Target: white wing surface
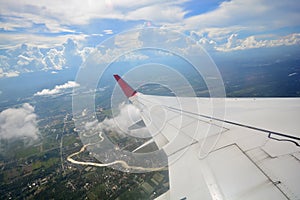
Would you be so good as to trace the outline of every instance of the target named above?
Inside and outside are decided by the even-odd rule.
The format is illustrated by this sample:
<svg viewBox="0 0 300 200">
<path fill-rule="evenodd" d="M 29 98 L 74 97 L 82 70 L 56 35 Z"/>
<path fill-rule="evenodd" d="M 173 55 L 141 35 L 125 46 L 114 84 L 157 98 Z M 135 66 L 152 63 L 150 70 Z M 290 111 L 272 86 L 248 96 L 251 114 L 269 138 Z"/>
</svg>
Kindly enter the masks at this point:
<svg viewBox="0 0 300 200">
<path fill-rule="evenodd" d="M 270 199 L 300 199 L 300 146 L 300 98 L 227 98 L 223 99 L 178 97 L 170 97 L 147 95 L 136 92 L 121 79 L 115 76 L 127 97 L 140 111 L 143 120 L 158 147 L 164 150 L 168 157 L 168 161 L 170 185 L 170 190 L 156 199 Z M 225 104 L 225 113 L 219 111 Z"/>
</svg>

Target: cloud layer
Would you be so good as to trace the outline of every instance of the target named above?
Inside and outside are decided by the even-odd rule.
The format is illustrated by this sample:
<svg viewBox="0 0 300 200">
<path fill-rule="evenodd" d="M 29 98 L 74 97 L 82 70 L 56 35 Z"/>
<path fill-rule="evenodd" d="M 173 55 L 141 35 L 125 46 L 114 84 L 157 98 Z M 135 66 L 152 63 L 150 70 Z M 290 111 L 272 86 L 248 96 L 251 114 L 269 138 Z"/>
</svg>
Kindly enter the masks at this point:
<svg viewBox="0 0 300 200">
<path fill-rule="evenodd" d="M 0 113 L 0 138 L 3 139 L 25 139 L 23 138 L 36 140 L 39 136 L 39 132 L 37 126 L 37 116 L 34 112 L 34 107 L 27 103 L 25 103 L 19 108 L 10 108 L 5 110 Z"/>
<path fill-rule="evenodd" d="M 44 0 L 38 2 L 31 0 L 20 1 L 22 2 L 6 1 L 0 1 L 0 10 L 2 21 L 0 28 L 5 32 L 22 30 L 24 34 L 14 34 L 12 40 L 12 35 L 6 34 L 0 34 L 3 45 L 13 42 L 16 40 L 20 43 L 28 42 L 28 38 L 32 42 L 36 43 L 40 41 L 44 44 L 65 41 L 67 37 L 75 39 L 83 39 L 89 35 L 85 30 L 93 29 L 92 27 L 99 26 L 94 21 L 115 20 L 119 20 L 126 24 L 129 21 L 133 22 L 146 21 L 150 21 L 155 25 L 172 27 L 181 31 L 194 31 L 201 35 L 204 33 L 210 38 L 223 37 L 228 36 L 237 31 L 246 31 L 253 34 L 262 31 L 267 31 L 300 26 L 299 13 L 300 5 L 298 0 L 281 1 L 277 0 L 273 1 L 267 0 L 237 0 L 225 1 L 218 3 L 215 9 L 202 12 L 192 15 L 187 14 L 203 9 L 201 3 L 185 0 L 168 0 L 164 1 L 150 0 L 144 0 L 136 2 L 131 0 L 107 0 L 103 1 L 91 0 L 87 2 L 82 2 L 77 0 L 73 0 L 67 3 L 56 0 L 49 2 Z M 112 25 L 112 21 L 108 21 L 109 25 L 105 25 L 102 30 L 98 30 L 97 34 L 103 33 L 108 34 L 113 34 L 118 25 Z M 186 7 L 187 3 L 195 4 L 195 7 Z M 44 34 L 38 33 L 51 33 L 54 35 Z"/>
<path fill-rule="evenodd" d="M 3 30 L 14 30 L 20 28 L 32 27 L 36 24 L 40 24 L 38 31 L 63 32 L 74 32 L 70 25 L 78 25 L 87 24 L 94 19 L 108 19 L 131 20 L 148 20 L 162 24 L 172 23 L 176 24 L 183 23 L 188 26 L 217 27 L 232 26 L 238 24 L 242 26 L 258 28 L 267 27 L 280 27 L 294 25 L 299 25 L 299 4 L 297 0 L 281 1 L 259 0 L 237 0 L 225 1 L 219 5 L 217 9 L 204 13 L 200 13 L 191 17 L 185 17 L 191 10 L 202 9 L 196 6 L 191 8 L 184 7 L 187 0 L 168 0 L 164 1 L 150 0 L 135 1 L 131 0 L 108 0 L 102 1 L 92 0 L 85 2 L 74 0 L 68 3 L 58 0 L 48 1 L 44 0 L 37 2 L 33 0 L 26 0 L 21 2 L 9 1 L 1 1 L 1 13 L 6 22 L 1 24 Z"/>
<path fill-rule="evenodd" d="M 135 1 L 131 0 L 105 0 L 101 1 L 91 0 L 84 2 L 77 0 L 67 2 L 56 0 L 50 1 L 42 0 L 37 2 L 33 0 L 15 1 L 0 1 L 0 77 L 8 77 L 17 76 L 22 73 L 43 70 L 59 70 L 70 67 L 79 66 L 93 48 L 113 34 L 117 34 L 129 29 L 150 26 L 173 29 L 191 36 L 209 51 L 220 51 L 225 52 L 256 48 L 267 48 L 291 45 L 299 45 L 300 19 L 300 5 L 298 0 L 291 0 L 287 2 L 278 0 L 251 0 L 211 1 L 210 3 L 215 4 L 215 8 L 205 10 L 206 3 L 198 1 L 182 0 L 168 0 L 164 1 L 152 0 Z M 137 46 L 143 42 L 139 35 L 123 35 L 120 37 L 116 36 L 115 43 L 115 49 L 111 49 L 111 52 L 106 52 L 106 56 L 115 54 L 119 51 L 125 51 L 127 46 L 133 45 Z M 146 59 L 138 55 L 129 55 L 127 59 Z"/>
<path fill-rule="evenodd" d="M 19 2 L 10 1 L 8 2 L 0 2 L 1 8 L 0 12 L 5 19 L 6 23 L 1 24 L 3 30 L 15 30 L 19 28 L 30 27 L 34 26 L 36 24 L 40 24 L 39 29 L 43 31 L 58 32 L 75 32 L 68 26 L 73 25 L 79 25 L 88 24 L 93 19 L 110 19 L 133 20 L 139 20 L 143 19 L 150 20 L 158 20 L 162 22 L 176 21 L 180 20 L 184 17 L 185 11 L 178 5 L 187 1 L 185 0 L 168 0 L 164 1 L 150 0 L 135 1 L 131 0 L 104 0 L 106 1 L 91 0 L 84 2 L 78 0 L 74 0 L 67 3 L 62 1 L 56 0 L 51 1 L 51 2 L 44 0 L 37 2 L 33 0 L 27 0 Z"/>
</svg>

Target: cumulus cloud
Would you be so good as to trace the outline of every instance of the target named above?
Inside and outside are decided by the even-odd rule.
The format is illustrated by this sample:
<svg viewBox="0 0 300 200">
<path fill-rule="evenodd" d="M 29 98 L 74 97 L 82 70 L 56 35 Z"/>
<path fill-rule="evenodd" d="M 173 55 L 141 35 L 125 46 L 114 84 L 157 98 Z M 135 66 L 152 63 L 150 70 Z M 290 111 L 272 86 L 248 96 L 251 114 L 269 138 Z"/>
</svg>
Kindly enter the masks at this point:
<svg viewBox="0 0 300 200">
<path fill-rule="evenodd" d="M 20 73 L 40 71 L 43 70 L 61 70 L 66 68 L 75 67 L 79 67 L 87 55 L 91 52 L 84 48 L 80 50 L 76 41 L 69 39 L 62 44 L 58 46 L 51 48 L 41 48 L 37 46 L 25 44 L 19 45 L 13 48 L 10 48 L 2 51 L 2 55 L 0 55 L 0 77 L 10 77 L 19 75 Z"/>
<path fill-rule="evenodd" d="M 276 39 L 267 39 L 259 38 L 259 36 L 251 36 L 244 38 L 238 38 L 238 34 L 234 34 L 230 35 L 226 43 L 223 45 L 216 46 L 216 50 L 221 51 L 229 51 L 240 50 L 257 48 L 268 47 L 288 46 L 295 45 L 299 45 L 300 43 L 300 34 L 298 33 L 293 33 L 295 34 L 290 34 L 286 36 L 277 37 Z"/>
<path fill-rule="evenodd" d="M 130 32 L 124 33 L 120 35 L 116 35 L 113 39 L 113 43 L 111 44 L 106 44 L 106 46 L 100 46 L 97 48 L 85 48 L 81 51 L 81 55 L 83 55 L 83 59 L 89 57 L 86 55 L 92 55 L 97 61 L 94 62 L 101 63 L 109 63 L 113 61 L 118 57 L 117 61 L 125 61 L 144 60 L 149 58 L 148 56 L 140 52 L 129 52 L 133 49 L 137 49 L 142 47 L 143 43 L 142 38 L 140 38 L 140 31 L 135 31 L 137 32 Z"/>
<path fill-rule="evenodd" d="M 51 69 L 60 70 L 64 67 L 65 62 L 66 62 L 62 51 L 58 51 L 57 49 L 50 49 L 47 53 L 45 57 L 43 59 L 47 66 L 47 68 Z"/>
<path fill-rule="evenodd" d="M 298 27 L 300 23 L 299 19 L 300 15 L 298 11 L 300 9 L 300 5 L 297 0 L 292 0 L 288 2 L 263 0 L 233 0 L 231 1 L 225 1 L 219 5 L 219 7 L 214 10 L 190 17 L 186 18 L 181 22 L 177 24 L 176 28 L 182 31 L 191 30 L 203 39 L 199 42 L 205 47 L 210 50 L 226 51 L 247 49 L 251 48 L 272 47 L 287 45 L 293 45 L 298 44 L 297 40 L 297 32 L 291 32 L 284 36 L 278 35 L 274 37 L 278 30 L 287 30 L 292 27 Z M 274 34 L 273 36 L 262 38 L 261 37 L 266 31 Z"/>
<path fill-rule="evenodd" d="M 20 74 L 19 73 L 36 71 L 38 69 L 43 69 L 45 68 L 45 64 L 43 61 L 43 55 L 40 50 L 40 49 L 36 47 L 24 44 L 14 48 L 8 49 L 4 51 L 2 51 L 2 58 L 0 64 L 0 68 L 2 69 L 0 72 L 3 76 L 10 77 L 17 76 Z"/>
<path fill-rule="evenodd" d="M 34 96 L 38 96 L 53 95 L 58 94 L 63 92 L 67 89 L 78 87 L 80 86 L 79 84 L 74 81 L 68 81 L 68 82 L 62 85 L 56 85 L 54 89 L 43 89 L 43 90 L 38 92 L 34 94 Z"/>
<path fill-rule="evenodd" d="M 0 138 L 3 139 L 25 139 L 23 138 L 34 140 L 38 139 L 39 135 L 39 132 L 37 126 L 37 116 L 34 112 L 34 107 L 32 106 L 28 103 L 24 103 L 21 108 L 10 108 L 5 110 L 0 113 Z"/>
</svg>

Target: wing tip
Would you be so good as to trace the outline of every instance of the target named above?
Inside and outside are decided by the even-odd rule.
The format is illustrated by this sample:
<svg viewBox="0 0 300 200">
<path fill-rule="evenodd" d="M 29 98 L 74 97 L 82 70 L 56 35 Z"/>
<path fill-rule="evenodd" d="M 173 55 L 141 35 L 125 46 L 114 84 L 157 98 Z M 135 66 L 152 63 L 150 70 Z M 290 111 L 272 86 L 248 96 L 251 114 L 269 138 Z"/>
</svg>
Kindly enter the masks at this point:
<svg viewBox="0 0 300 200">
<path fill-rule="evenodd" d="M 115 80 L 116 80 L 123 91 L 123 92 L 127 97 L 128 98 L 129 98 L 137 94 L 137 92 L 126 82 L 117 74 L 112 75 L 114 76 Z"/>
<path fill-rule="evenodd" d="M 116 80 L 117 81 L 122 78 L 117 74 L 115 74 L 113 75 Z"/>
</svg>

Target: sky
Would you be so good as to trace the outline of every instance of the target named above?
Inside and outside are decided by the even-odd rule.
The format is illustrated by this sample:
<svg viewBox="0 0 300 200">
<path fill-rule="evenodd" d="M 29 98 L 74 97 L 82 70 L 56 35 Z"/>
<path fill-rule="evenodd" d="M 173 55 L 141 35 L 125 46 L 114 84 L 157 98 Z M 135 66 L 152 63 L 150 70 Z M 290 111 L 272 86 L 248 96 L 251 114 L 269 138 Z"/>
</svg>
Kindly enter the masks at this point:
<svg viewBox="0 0 300 200">
<path fill-rule="evenodd" d="M 218 55 L 227 62 L 237 60 L 251 61 L 259 66 L 266 66 L 271 59 L 278 63 L 281 59 L 289 59 L 295 55 L 300 55 L 300 5 L 299 0 L 166 0 L 71 0 L 66 1 L 56 0 L 0 0 L 0 81 L 14 84 L 0 85 L 0 98 L 4 99 L 11 94 L 18 96 L 21 92 L 26 93 L 29 88 L 37 87 L 34 95 L 37 99 L 42 96 L 46 98 L 52 95 L 59 95 L 82 85 L 74 81 L 75 77 L 74 72 L 80 67 L 93 61 L 93 52 L 99 49 L 98 57 L 100 61 L 107 62 L 115 60 L 115 57 L 130 49 L 139 48 L 151 42 L 147 37 L 147 33 L 143 35 L 138 30 L 149 27 L 175 31 L 193 39 L 196 43 L 201 45 L 211 56 Z M 11 139 L 19 137 L 34 139 L 40 138 L 37 126 L 37 117 L 33 105 L 25 103 L 17 108 L 8 108 L 0 112 L 0 139 Z M 148 59 L 150 55 L 143 54 L 143 50 L 123 54 L 121 61 L 136 61 Z M 43 71 L 66 76 L 68 80 L 58 78 L 52 80 L 44 80 L 49 76 L 38 74 L 33 78 L 20 75 Z M 170 40 L 176 40 L 175 36 L 162 36 L 157 41 L 157 46 Z M 157 50 L 153 56 L 162 56 L 168 58 L 169 53 Z M 19 89 L 19 83 L 14 83 L 15 77 L 26 79 Z M 101 44 L 106 42 L 111 46 L 101 49 Z M 66 75 L 66 71 L 72 72 L 73 79 Z M 183 55 L 190 46 L 181 49 Z M 46 87 L 48 81 L 52 83 L 53 87 Z M 256 57 L 260 58 L 258 63 L 254 61 Z M 94 62 L 90 65 L 99 65 Z M 109 44 L 111 37 L 113 42 Z M 296 74 L 291 72 L 291 76 Z M 35 83 L 44 83 L 39 85 Z"/>
<path fill-rule="evenodd" d="M 276 48 L 290 46 L 299 47 L 300 41 L 300 4 L 298 0 L 289 0 L 285 1 L 275 0 L 233 0 L 229 1 L 213 0 L 206 1 L 190 0 L 167 0 L 163 1 L 153 0 L 143 0 L 139 1 L 129 0 L 88 0 L 84 1 L 78 0 L 62 1 L 56 0 L 50 1 L 44 0 L 36 1 L 32 0 L 12 1 L 0 0 L 0 78 L 14 77 L 24 73 L 45 70 L 51 70 L 55 72 L 81 63 L 93 48 L 109 38 L 123 32 L 137 28 L 150 27 L 166 28 L 178 31 L 192 37 L 210 53 L 241 51 L 249 49 Z M 126 36 L 121 39 L 127 41 Z"/>
</svg>

